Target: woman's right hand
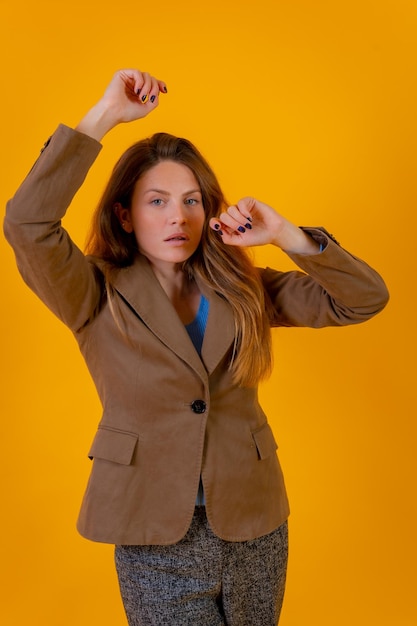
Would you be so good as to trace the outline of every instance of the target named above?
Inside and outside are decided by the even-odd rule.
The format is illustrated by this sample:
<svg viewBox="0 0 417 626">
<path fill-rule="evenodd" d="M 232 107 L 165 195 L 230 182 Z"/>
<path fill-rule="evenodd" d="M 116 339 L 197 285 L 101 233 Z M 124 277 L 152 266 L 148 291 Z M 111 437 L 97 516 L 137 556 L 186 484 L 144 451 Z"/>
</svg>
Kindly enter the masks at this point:
<svg viewBox="0 0 417 626">
<path fill-rule="evenodd" d="M 107 132 L 120 123 L 133 121 L 144 117 L 154 110 L 159 104 L 159 93 L 167 93 L 166 84 L 147 73 L 134 69 L 127 69 L 116 72 L 100 100 L 90 110 L 75 129 L 100 141 Z"/>
</svg>

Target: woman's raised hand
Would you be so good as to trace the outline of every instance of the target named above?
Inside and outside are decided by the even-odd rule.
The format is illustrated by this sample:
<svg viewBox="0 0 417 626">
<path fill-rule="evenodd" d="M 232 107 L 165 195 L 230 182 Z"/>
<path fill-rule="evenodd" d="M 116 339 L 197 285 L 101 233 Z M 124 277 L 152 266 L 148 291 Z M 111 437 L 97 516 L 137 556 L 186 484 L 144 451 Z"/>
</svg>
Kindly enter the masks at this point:
<svg viewBox="0 0 417 626">
<path fill-rule="evenodd" d="M 166 93 L 167 91 L 165 83 L 157 79 L 146 72 L 140 72 L 139 70 L 131 69 L 129 70 L 121 70 L 115 74 L 107 88 L 101 100 L 102 105 L 112 111 L 116 115 L 117 123 L 124 122 L 129 122 L 144 117 L 158 106 L 160 92 Z"/>
<path fill-rule="evenodd" d="M 256 246 L 268 244 L 276 245 L 286 251 L 304 254 L 316 254 L 319 250 L 319 245 L 310 237 L 295 225 L 278 213 L 270 206 L 252 197 L 247 197 L 240 200 L 236 204 L 229 207 L 216 218 L 210 219 L 210 226 L 213 230 L 217 231 L 225 244 L 239 246 Z"/>
<path fill-rule="evenodd" d="M 145 117 L 158 106 L 160 93 L 167 93 L 166 84 L 146 72 L 142 72 L 136 69 L 126 69 L 116 72 L 100 100 L 90 110 L 78 125 L 76 129 L 99 140 L 110 130 L 120 123 L 133 121 Z"/>
</svg>

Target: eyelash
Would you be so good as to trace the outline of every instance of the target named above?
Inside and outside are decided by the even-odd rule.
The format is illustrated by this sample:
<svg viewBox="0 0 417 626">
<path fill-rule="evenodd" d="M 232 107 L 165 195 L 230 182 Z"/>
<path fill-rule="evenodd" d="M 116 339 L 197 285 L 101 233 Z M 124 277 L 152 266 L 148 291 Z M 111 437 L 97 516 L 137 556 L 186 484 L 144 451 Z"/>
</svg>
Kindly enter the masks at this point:
<svg viewBox="0 0 417 626">
<path fill-rule="evenodd" d="M 189 206 L 193 206 L 197 205 L 200 201 L 198 199 L 194 198 L 188 198 L 185 200 L 185 204 Z M 151 204 L 152 204 L 159 207 L 160 205 L 161 207 L 164 202 L 162 199 L 158 198 L 153 200 L 152 199 Z"/>
</svg>

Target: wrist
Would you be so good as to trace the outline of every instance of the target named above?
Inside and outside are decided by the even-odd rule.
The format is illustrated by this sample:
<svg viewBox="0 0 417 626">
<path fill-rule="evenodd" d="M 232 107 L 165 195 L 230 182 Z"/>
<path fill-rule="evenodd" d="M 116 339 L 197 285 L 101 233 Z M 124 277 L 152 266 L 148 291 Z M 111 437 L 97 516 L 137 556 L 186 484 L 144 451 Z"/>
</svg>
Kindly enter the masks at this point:
<svg viewBox="0 0 417 626">
<path fill-rule="evenodd" d="M 286 222 L 284 226 L 280 231 L 278 235 L 274 238 L 273 243 L 282 249 L 284 252 L 294 254 L 303 254 L 307 255 L 320 253 L 320 245 L 310 236 L 301 229 L 290 222 Z"/>
<path fill-rule="evenodd" d="M 114 112 L 103 106 L 101 102 L 99 102 L 89 110 L 76 127 L 75 130 L 85 134 L 99 141 L 115 126 L 119 123 L 117 116 Z"/>
</svg>

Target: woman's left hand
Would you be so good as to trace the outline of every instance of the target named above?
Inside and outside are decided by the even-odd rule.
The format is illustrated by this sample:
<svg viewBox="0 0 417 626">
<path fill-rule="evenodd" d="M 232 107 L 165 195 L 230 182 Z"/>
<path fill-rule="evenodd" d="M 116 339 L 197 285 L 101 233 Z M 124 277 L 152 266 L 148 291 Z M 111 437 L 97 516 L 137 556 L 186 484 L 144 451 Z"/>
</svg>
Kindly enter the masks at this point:
<svg viewBox="0 0 417 626">
<path fill-rule="evenodd" d="M 89 110 L 75 129 L 100 141 L 106 133 L 120 123 L 129 122 L 143 118 L 153 111 L 159 105 L 159 95 L 167 93 L 166 84 L 160 80 L 146 72 L 142 72 L 137 69 L 127 69 L 116 72 L 99 101 Z"/>
<path fill-rule="evenodd" d="M 270 206 L 252 197 L 246 197 L 230 207 L 217 218 L 210 219 L 210 227 L 219 233 L 223 242 L 228 245 L 243 246 L 256 246 L 270 244 L 278 246 L 284 250 L 304 254 L 313 254 L 318 252 L 319 247 L 317 243 L 300 229 L 278 213 Z"/>
</svg>

